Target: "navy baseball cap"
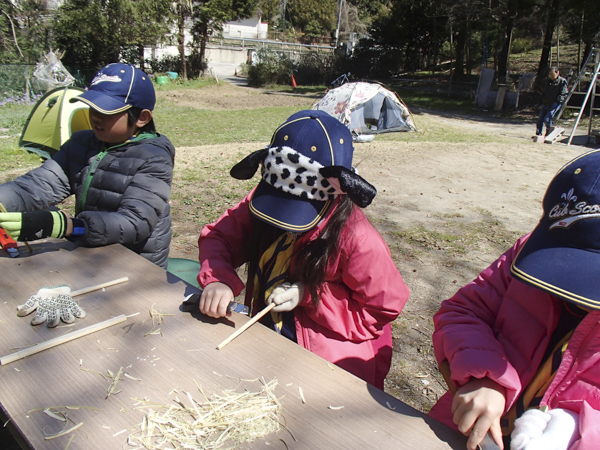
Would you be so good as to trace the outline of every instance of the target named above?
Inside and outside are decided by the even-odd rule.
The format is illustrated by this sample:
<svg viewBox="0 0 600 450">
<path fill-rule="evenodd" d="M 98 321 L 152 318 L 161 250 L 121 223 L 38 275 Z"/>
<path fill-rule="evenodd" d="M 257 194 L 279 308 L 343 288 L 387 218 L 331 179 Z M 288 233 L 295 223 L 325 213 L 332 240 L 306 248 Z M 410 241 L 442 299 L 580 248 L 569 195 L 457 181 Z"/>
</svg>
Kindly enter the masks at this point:
<svg viewBox="0 0 600 450">
<path fill-rule="evenodd" d="M 327 113 L 317 110 L 306 110 L 293 114 L 275 131 L 268 149 L 268 154 L 263 163 L 261 179 L 251 199 L 250 210 L 255 217 L 278 228 L 294 232 L 304 232 L 316 226 L 326 213 L 336 196 L 343 193 L 332 179 L 327 179 L 319 174 L 319 168 L 330 166 L 342 166 L 352 171 L 353 152 L 352 137 L 347 127 Z"/>
<path fill-rule="evenodd" d="M 103 114 L 116 114 L 127 110 L 133 107 L 152 111 L 156 101 L 154 88 L 151 80 L 143 71 L 131 65 L 119 63 L 113 63 L 102 68 L 93 79 L 88 90 L 76 97 L 72 98 L 69 102 L 82 101 L 95 110 Z"/>
<path fill-rule="evenodd" d="M 588 308 L 600 309 L 600 150 L 595 150 L 584 154 L 566 164 L 555 176 L 549 185 L 544 197 L 543 204 L 544 213 L 539 223 L 533 231 L 512 264 L 511 271 L 515 277 L 526 283 L 563 299 Z"/>
</svg>

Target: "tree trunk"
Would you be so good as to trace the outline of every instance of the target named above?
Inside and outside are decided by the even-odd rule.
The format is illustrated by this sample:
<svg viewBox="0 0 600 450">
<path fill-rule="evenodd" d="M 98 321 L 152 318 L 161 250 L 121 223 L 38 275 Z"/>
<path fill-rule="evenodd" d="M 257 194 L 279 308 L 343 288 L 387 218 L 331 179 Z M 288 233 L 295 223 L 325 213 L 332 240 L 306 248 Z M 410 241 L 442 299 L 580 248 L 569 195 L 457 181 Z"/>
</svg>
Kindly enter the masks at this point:
<svg viewBox="0 0 600 450">
<path fill-rule="evenodd" d="M 185 30 L 184 25 L 185 17 L 183 4 L 179 3 L 178 8 L 179 15 L 178 16 L 178 44 L 179 52 L 181 60 L 182 68 L 182 78 L 187 81 L 187 67 L 185 53 Z"/>
<path fill-rule="evenodd" d="M 464 69 L 465 51 L 467 39 L 468 30 L 467 29 L 467 21 L 461 21 L 457 35 L 456 46 L 455 76 L 460 77 L 464 76 Z"/>
<path fill-rule="evenodd" d="M 547 0 L 546 5 L 546 9 L 548 12 L 548 18 L 545 31 L 543 47 L 536 79 L 536 87 L 541 88 L 544 82 L 547 77 L 551 61 L 550 58 L 553 34 L 558 22 L 559 10 L 561 6 L 561 0 Z"/>
<path fill-rule="evenodd" d="M 199 58 L 201 66 L 200 72 L 203 74 L 206 66 L 205 59 L 206 47 L 208 40 L 208 23 L 203 23 L 201 27 L 200 53 Z"/>
<path fill-rule="evenodd" d="M 509 66 L 510 50 L 512 42 L 512 38 L 513 34 L 515 17 L 517 16 L 517 10 L 518 4 L 517 0 L 510 0 L 507 4 L 507 8 L 506 13 L 503 17 L 504 33 L 502 40 L 502 45 L 498 57 L 498 84 L 506 84 L 508 77 L 507 75 Z"/>
<path fill-rule="evenodd" d="M 146 71 L 145 66 L 144 50 L 144 46 L 141 42 L 139 45 L 138 43 L 138 50 L 140 62 L 140 69 L 145 72 Z"/>
</svg>

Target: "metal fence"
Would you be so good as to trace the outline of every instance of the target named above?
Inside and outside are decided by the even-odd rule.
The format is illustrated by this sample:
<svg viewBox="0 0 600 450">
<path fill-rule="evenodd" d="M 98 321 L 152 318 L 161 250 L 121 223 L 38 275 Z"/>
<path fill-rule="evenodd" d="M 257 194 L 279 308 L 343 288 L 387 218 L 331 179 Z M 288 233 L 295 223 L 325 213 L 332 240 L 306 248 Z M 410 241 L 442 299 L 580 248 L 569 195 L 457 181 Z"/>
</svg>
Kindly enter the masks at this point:
<svg viewBox="0 0 600 450">
<path fill-rule="evenodd" d="M 0 64 L 0 102 L 29 103 L 33 102 L 40 95 L 45 91 L 33 80 L 32 76 L 36 66 L 23 64 Z"/>
</svg>

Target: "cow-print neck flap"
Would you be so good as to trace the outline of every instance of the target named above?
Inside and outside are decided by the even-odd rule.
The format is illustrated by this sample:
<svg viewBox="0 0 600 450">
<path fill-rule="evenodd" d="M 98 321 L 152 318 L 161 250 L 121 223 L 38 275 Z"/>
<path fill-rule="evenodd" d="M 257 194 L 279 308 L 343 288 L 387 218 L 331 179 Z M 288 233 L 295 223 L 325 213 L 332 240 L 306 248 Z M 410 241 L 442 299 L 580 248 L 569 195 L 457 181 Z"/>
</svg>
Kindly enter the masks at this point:
<svg viewBox="0 0 600 450">
<path fill-rule="evenodd" d="M 331 200 L 343 193 L 319 173 L 319 169 L 323 167 L 320 163 L 286 146 L 270 148 L 263 164 L 262 171 L 262 179 L 274 187 L 288 193 L 304 199 L 322 201 Z"/>
</svg>

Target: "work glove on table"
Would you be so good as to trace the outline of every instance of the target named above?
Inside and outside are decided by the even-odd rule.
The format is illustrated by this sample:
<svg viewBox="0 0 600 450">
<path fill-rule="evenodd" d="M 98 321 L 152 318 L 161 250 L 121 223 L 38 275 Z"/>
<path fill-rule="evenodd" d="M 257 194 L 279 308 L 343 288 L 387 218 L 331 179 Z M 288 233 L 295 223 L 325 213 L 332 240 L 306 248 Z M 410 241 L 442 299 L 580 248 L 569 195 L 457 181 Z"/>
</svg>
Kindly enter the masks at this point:
<svg viewBox="0 0 600 450">
<path fill-rule="evenodd" d="M 296 308 L 304 296 L 305 286 L 303 282 L 298 282 L 291 284 L 289 282 L 285 282 L 276 287 L 266 301 L 267 305 L 274 303 L 277 305 L 271 310 L 274 312 L 286 312 L 291 311 Z"/>
<path fill-rule="evenodd" d="M 0 228 L 2 228 L 14 239 L 18 241 L 31 241 L 50 237 L 57 238 L 64 238 L 67 228 L 67 216 L 61 211 L 33 211 L 29 212 L 20 212 L 0 213 Z"/>
<path fill-rule="evenodd" d="M 31 325 L 37 325 L 46 322 L 49 328 L 57 326 L 60 320 L 66 323 L 72 323 L 77 318 L 81 318 L 85 317 L 85 312 L 73 299 L 69 294 L 71 289 L 64 284 L 59 286 L 54 286 L 44 287 L 28 299 L 26 303 L 17 307 L 17 315 L 22 317 L 31 314 L 34 310 L 38 310 L 31 322 Z"/>
<path fill-rule="evenodd" d="M 534 409 L 526 411 L 522 416 L 515 421 L 515 427 L 511 435 L 511 450 L 567 450 L 573 442 L 578 436 L 579 415 L 569 410 L 557 408 L 544 412 L 540 410 Z"/>
</svg>

